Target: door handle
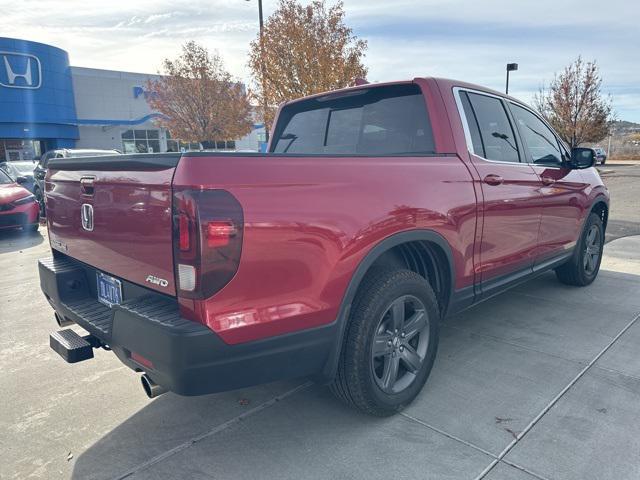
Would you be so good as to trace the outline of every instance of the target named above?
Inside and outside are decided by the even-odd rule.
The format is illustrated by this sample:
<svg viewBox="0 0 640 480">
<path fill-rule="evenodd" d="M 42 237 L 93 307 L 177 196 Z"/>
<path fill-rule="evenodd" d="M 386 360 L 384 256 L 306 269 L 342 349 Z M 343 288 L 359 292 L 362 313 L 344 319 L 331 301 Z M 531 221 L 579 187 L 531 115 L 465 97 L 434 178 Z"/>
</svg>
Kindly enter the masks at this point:
<svg viewBox="0 0 640 480">
<path fill-rule="evenodd" d="M 548 177 L 543 176 L 541 179 L 543 184 L 548 186 L 553 184 L 557 181 L 555 179 Z"/>
<path fill-rule="evenodd" d="M 488 174 L 490 175 L 485 176 L 483 180 L 486 184 L 490 185 L 495 186 L 502 184 L 504 180 L 501 176 L 493 174 Z"/>
</svg>

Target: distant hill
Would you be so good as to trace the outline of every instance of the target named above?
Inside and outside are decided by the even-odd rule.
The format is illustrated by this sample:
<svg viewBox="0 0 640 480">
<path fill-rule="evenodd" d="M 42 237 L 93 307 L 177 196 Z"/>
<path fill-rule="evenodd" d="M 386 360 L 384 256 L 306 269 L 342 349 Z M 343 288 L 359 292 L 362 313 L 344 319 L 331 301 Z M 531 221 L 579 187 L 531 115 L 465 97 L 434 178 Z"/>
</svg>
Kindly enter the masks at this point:
<svg viewBox="0 0 640 480">
<path fill-rule="evenodd" d="M 640 124 L 632 122 L 620 120 L 615 122 L 612 128 L 612 132 L 614 136 L 624 136 L 628 135 L 632 133 L 640 133 Z"/>
</svg>

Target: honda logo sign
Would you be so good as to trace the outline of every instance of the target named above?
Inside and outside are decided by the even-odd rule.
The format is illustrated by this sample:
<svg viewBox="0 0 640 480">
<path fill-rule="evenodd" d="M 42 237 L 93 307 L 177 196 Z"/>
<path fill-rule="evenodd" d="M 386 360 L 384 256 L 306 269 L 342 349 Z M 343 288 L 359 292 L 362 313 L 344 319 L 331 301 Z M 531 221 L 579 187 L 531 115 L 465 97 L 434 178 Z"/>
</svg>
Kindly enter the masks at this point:
<svg viewBox="0 0 640 480">
<path fill-rule="evenodd" d="M 40 60 L 35 56 L 30 54 L 0 51 L 0 86 L 8 88 L 35 89 L 41 88 L 42 80 L 42 70 Z"/>
<path fill-rule="evenodd" d="M 93 208 L 91 204 L 82 204 L 81 211 L 81 218 L 83 230 L 84 229 L 88 231 L 93 231 L 94 225 Z"/>
</svg>

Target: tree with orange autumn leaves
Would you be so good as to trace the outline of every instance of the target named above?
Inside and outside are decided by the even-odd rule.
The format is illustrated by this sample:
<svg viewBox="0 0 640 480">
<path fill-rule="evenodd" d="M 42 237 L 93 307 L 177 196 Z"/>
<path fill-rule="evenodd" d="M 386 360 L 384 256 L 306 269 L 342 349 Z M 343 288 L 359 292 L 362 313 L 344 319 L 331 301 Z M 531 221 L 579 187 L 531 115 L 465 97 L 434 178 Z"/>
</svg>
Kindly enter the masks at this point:
<svg viewBox="0 0 640 480">
<path fill-rule="evenodd" d="M 277 108 L 281 103 L 308 95 L 328 91 L 353 85 L 355 78 L 365 78 L 368 70 L 362 63 L 368 43 L 356 37 L 344 21 L 345 14 L 341 0 L 329 8 L 324 0 L 317 0 L 304 7 L 295 0 L 280 0 L 277 10 L 266 20 L 262 34 L 250 43 L 249 63 L 255 87 L 254 96 L 261 117 L 267 126 L 271 125 Z"/>
<path fill-rule="evenodd" d="M 605 97 L 601 92 L 602 80 L 596 61 L 585 62 L 579 56 L 576 61 L 566 67 L 562 73 L 554 78 L 548 89 L 543 87 L 534 99 L 535 106 L 565 142 L 573 148 L 587 142 L 594 143 L 599 141 L 606 137 L 609 133 L 614 117 L 610 98 Z"/>
<path fill-rule="evenodd" d="M 182 46 L 182 55 L 173 60 L 165 59 L 163 63 L 163 75 L 157 79 L 148 82 L 147 89 L 151 92 L 147 99 L 150 107 L 162 115 L 155 121 L 158 125 L 169 130 L 173 138 L 189 142 L 200 142 L 216 140 L 229 140 L 243 137 L 252 130 L 251 106 L 244 86 L 226 71 L 221 57 L 192 41 Z"/>
</svg>

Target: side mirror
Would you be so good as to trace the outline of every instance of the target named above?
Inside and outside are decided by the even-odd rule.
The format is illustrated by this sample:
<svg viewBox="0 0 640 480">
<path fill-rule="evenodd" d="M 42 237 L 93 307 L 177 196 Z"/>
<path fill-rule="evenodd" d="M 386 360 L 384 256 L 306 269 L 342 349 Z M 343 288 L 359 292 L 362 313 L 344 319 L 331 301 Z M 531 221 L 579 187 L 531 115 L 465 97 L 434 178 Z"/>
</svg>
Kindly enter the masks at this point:
<svg viewBox="0 0 640 480">
<path fill-rule="evenodd" d="M 594 149 L 589 148 L 574 148 L 572 151 L 572 155 L 571 164 L 574 169 L 584 169 L 592 167 L 594 165 L 596 157 Z"/>
<path fill-rule="evenodd" d="M 24 184 L 27 183 L 27 178 L 23 176 L 18 176 L 16 179 L 16 183 L 20 184 Z"/>
</svg>

